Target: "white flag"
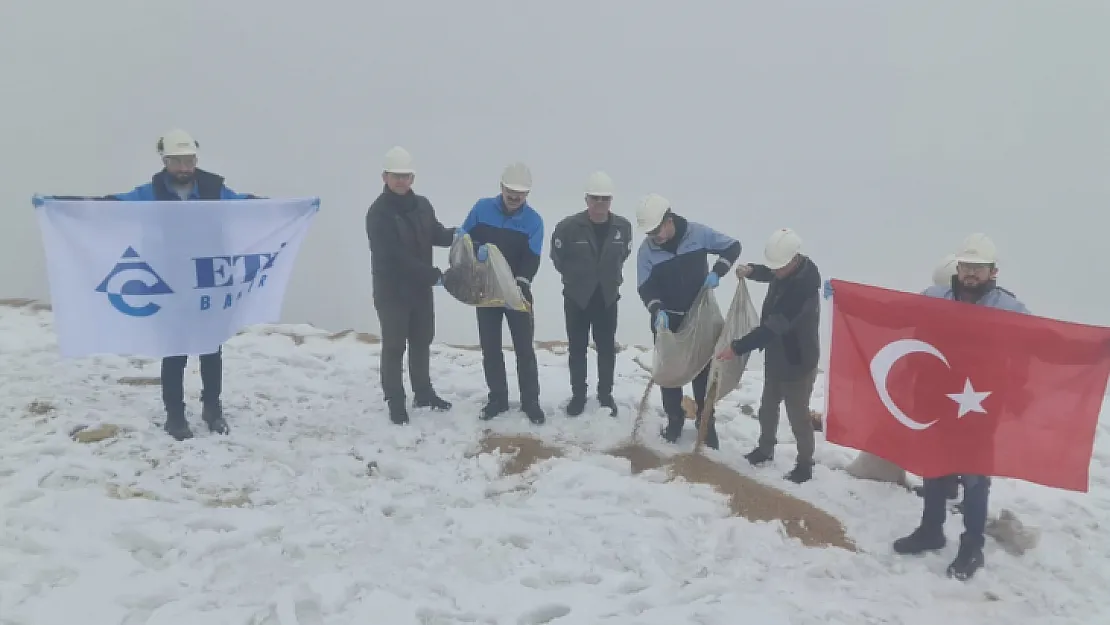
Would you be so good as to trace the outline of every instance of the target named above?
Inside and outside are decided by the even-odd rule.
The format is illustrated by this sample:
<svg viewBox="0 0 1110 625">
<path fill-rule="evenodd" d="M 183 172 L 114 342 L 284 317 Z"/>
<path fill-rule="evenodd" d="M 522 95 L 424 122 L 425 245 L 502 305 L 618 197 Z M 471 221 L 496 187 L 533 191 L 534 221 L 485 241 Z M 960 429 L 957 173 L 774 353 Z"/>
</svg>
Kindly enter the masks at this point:
<svg viewBox="0 0 1110 625">
<path fill-rule="evenodd" d="M 43 237 L 56 334 L 62 357 L 79 357 L 102 353 L 155 357 L 211 353 L 246 326 L 279 322 L 286 287 L 299 249 L 319 208 L 319 198 L 152 202 L 45 199 L 36 209 Z"/>
</svg>

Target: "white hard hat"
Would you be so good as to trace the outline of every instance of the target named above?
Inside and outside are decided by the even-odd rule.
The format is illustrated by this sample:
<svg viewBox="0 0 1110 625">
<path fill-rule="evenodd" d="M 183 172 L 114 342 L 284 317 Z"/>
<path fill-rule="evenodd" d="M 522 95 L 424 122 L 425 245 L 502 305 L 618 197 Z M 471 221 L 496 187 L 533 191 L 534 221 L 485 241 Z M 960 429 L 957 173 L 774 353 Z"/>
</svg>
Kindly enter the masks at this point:
<svg viewBox="0 0 1110 625">
<path fill-rule="evenodd" d="M 791 228 L 781 228 L 773 233 L 768 240 L 765 247 L 766 266 L 771 269 L 779 269 L 789 264 L 800 251 L 803 243 L 800 238 Z"/>
<path fill-rule="evenodd" d="M 414 174 L 413 163 L 413 159 L 410 153 L 404 147 L 396 146 L 388 150 L 384 158 L 384 172 L 398 174 Z"/>
<path fill-rule="evenodd" d="M 997 252 L 995 244 L 987 235 L 980 233 L 974 233 L 965 238 L 960 248 L 959 252 L 955 255 L 957 262 L 963 263 L 982 264 L 995 264 L 997 259 Z"/>
<path fill-rule="evenodd" d="M 612 197 L 614 193 L 614 185 L 612 180 L 609 175 L 602 171 L 598 171 L 591 174 L 586 185 L 586 194 L 594 196 Z"/>
<path fill-rule="evenodd" d="M 935 270 L 933 274 L 934 283 L 938 286 L 945 287 L 950 286 L 952 277 L 957 273 L 957 262 L 955 254 L 949 254 L 944 258 L 942 262 Z"/>
<path fill-rule="evenodd" d="M 664 197 L 656 193 L 652 193 L 642 198 L 638 207 L 636 215 L 637 225 L 640 230 L 646 232 L 650 232 L 659 226 L 663 221 L 667 213 L 671 208 L 670 202 Z"/>
<path fill-rule="evenodd" d="M 189 156 L 196 155 L 199 145 L 185 130 L 175 129 L 167 132 L 159 138 L 157 145 L 157 149 L 160 156 L 166 157 L 171 156 Z"/>
<path fill-rule="evenodd" d="M 501 184 L 506 188 L 510 190 L 524 193 L 529 192 L 532 186 L 532 176 L 529 168 L 523 162 L 516 162 L 507 166 L 504 170 L 501 177 Z"/>
</svg>

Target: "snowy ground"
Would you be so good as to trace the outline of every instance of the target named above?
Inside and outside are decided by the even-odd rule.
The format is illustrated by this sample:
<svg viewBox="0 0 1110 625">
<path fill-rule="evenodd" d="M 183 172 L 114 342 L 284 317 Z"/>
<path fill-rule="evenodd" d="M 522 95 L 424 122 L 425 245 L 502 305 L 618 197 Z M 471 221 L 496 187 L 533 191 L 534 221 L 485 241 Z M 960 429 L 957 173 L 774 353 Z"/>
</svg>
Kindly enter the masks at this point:
<svg viewBox="0 0 1110 625">
<path fill-rule="evenodd" d="M 383 411 L 377 384 L 377 347 L 348 338 L 334 342 L 311 336 L 298 347 L 286 336 L 250 332 L 225 347 L 225 404 L 233 430 L 229 437 L 209 436 L 191 415 L 198 438 L 179 444 L 162 433 L 159 387 L 120 385 L 122 376 L 158 376 L 158 363 L 117 357 L 59 361 L 48 313 L 0 308 L 0 625 L 123 625 L 516 624 L 766 625 L 816 623 L 1008 624 L 1102 623 L 1110 612 L 1110 537 L 1100 524 L 1110 519 L 1110 437 L 1101 426 L 1089 494 L 1064 493 L 1010 480 L 997 480 L 991 508 L 1008 507 L 1042 531 L 1040 546 L 1018 559 L 988 541 L 987 568 L 967 584 L 946 579 L 942 571 L 954 555 L 960 517 L 949 520 L 950 547 L 941 555 L 904 559 L 891 554 L 890 541 L 914 528 L 920 514 L 920 499 L 894 486 L 857 481 L 839 470 L 855 453 L 821 443 L 815 480 L 798 487 L 782 479 L 794 457 L 785 418 L 775 467 L 753 470 L 739 457 L 754 444 L 758 425 L 737 408 L 758 398 L 758 374 L 724 402 L 720 413 L 722 450 L 713 457 L 818 505 L 843 521 L 862 553 L 813 549 L 783 538 L 778 526 L 729 517 L 725 500 L 707 487 L 667 481 L 656 471 L 632 476 L 626 462 L 592 451 L 625 439 L 646 378 L 628 350 L 619 356 L 617 398 L 625 404 L 619 420 L 598 412 L 570 421 L 560 411 L 569 393 L 563 356 L 540 352 L 541 380 L 549 423 L 537 429 L 516 412 L 491 423 L 499 431 L 532 431 L 572 449 L 567 458 L 544 461 L 522 476 L 499 477 L 497 457 L 472 454 L 483 427 L 475 417 L 485 393 L 478 353 L 442 347 L 432 357 L 439 390 L 456 405 L 449 414 L 414 412 L 410 427 L 391 426 Z M 67 436 L 74 425 L 112 423 L 126 428 L 122 437 L 83 445 Z M 199 383 L 192 360 L 186 383 L 195 407 Z M 368 462 L 378 463 L 378 475 L 367 475 Z M 692 426 L 679 447 L 692 446 Z M 654 415 L 645 431 L 658 431 Z"/>
</svg>

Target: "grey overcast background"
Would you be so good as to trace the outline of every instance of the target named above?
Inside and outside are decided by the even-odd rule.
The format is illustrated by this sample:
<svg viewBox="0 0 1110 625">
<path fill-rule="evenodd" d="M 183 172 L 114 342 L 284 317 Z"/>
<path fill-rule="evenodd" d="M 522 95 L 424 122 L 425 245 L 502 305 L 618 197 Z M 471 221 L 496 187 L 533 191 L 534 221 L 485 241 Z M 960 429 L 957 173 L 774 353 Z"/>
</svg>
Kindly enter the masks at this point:
<svg viewBox="0 0 1110 625">
<path fill-rule="evenodd" d="M 430 198 L 445 225 L 458 225 L 478 196 L 496 194 L 502 166 L 519 158 L 531 166 L 536 184 L 530 202 L 545 218 L 545 258 L 537 279 L 537 339 L 564 338 L 559 279 L 547 257 L 555 222 L 583 208 L 583 186 L 589 172 L 604 168 L 618 185 L 614 210 L 633 221 L 638 197 L 662 192 L 680 213 L 740 239 L 745 261 L 760 261 L 766 236 L 781 225 L 796 228 L 824 275 L 916 292 L 928 284 L 935 264 L 969 232 L 987 231 L 1002 250 L 1001 280 L 1039 314 L 1083 323 L 1110 324 L 1106 241 L 1110 190 L 1110 3 L 1103 0 L 756 1 L 568 0 L 538 3 L 481 0 L 381 2 L 262 0 L 7 0 L 0 3 L 0 83 L 6 92 L 0 123 L 0 199 L 7 213 L 0 252 L 0 297 L 48 297 L 41 240 L 30 202 L 31 194 L 98 194 L 130 190 L 161 167 L 153 147 L 161 132 L 182 126 L 201 142 L 200 166 L 223 174 L 234 189 L 275 196 L 320 195 L 323 208 L 299 257 L 285 304 L 285 321 L 376 331 L 363 215 L 380 190 L 381 156 L 395 143 L 407 147 L 417 158 L 416 190 Z M 636 295 L 634 256 L 626 267 L 618 341 L 649 344 L 648 318 Z M 476 343 L 474 312 L 439 291 L 437 298 L 438 341 Z M 736 286 L 732 275 L 717 293 L 723 310 Z"/>
</svg>

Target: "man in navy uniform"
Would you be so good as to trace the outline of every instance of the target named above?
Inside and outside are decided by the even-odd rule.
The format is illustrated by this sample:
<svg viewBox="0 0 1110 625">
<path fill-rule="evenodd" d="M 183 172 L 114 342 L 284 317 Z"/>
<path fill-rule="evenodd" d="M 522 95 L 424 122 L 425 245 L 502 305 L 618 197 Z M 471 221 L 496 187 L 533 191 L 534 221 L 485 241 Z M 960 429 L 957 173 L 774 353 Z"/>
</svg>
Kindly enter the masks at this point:
<svg viewBox="0 0 1110 625">
<path fill-rule="evenodd" d="M 488 256 L 487 244 L 495 244 L 508 263 L 525 300 L 531 305 L 533 301 L 531 282 L 540 267 L 544 226 L 542 218 L 526 201 L 532 186 L 532 174 L 525 164 L 517 162 L 505 168 L 502 175 L 499 195 L 478 200 L 460 227 L 461 233 L 469 234 L 476 249 L 477 260 L 484 263 Z M 531 311 L 520 311 L 491 307 L 478 307 L 476 311 L 484 371 L 488 389 L 488 402 L 479 415 L 482 420 L 488 420 L 508 410 L 508 389 L 502 345 L 502 319 L 507 320 L 516 359 L 521 409 L 533 424 L 545 423 L 545 414 L 539 402 L 538 368 L 534 347 L 534 319 Z"/>
</svg>

